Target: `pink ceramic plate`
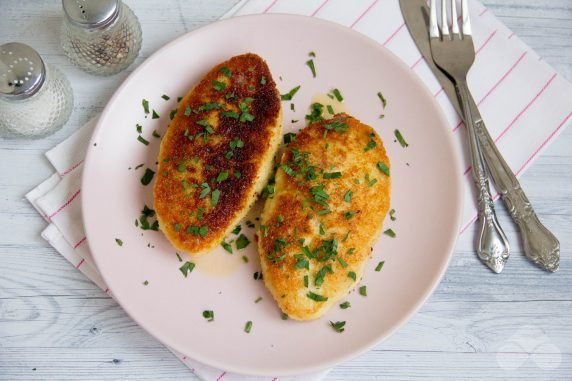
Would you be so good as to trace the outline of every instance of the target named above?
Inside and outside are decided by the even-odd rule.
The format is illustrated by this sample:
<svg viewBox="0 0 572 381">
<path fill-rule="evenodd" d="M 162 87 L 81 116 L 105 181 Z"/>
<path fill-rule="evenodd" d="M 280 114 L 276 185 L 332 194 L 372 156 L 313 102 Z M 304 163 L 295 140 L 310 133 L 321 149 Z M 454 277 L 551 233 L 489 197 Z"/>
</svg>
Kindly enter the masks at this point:
<svg viewBox="0 0 572 381">
<path fill-rule="evenodd" d="M 459 163 L 446 121 L 433 97 L 410 69 L 389 52 L 370 39 L 339 25 L 307 17 L 284 15 L 258 15 L 235 18 L 211 24 L 176 39 L 144 62 L 119 88 L 100 117 L 85 163 L 82 201 L 88 241 L 96 263 L 113 295 L 134 320 L 165 344 L 190 357 L 212 366 L 239 373 L 273 376 L 293 375 L 333 366 L 369 349 L 391 334 L 417 311 L 439 282 L 448 264 L 459 229 L 462 195 Z M 283 103 L 285 132 L 296 131 L 304 125 L 304 116 L 313 97 L 336 88 L 340 90 L 351 113 L 377 130 L 383 139 L 392 164 L 392 204 L 397 220 L 386 219 L 384 228 L 392 228 L 398 237 L 380 236 L 361 284 L 367 285 L 368 294 L 365 298 L 354 290 L 344 299 L 351 302 L 352 308 L 343 310 L 336 306 L 322 319 L 310 322 L 284 321 L 262 281 L 253 279 L 253 274 L 260 269 L 254 244 L 231 255 L 218 248 L 211 264 L 201 263 L 186 279 L 179 269 L 181 265 L 172 247 L 160 232 L 144 231 L 134 224 L 144 204 L 152 207 L 152 185 L 142 186 L 140 180 L 146 167 L 154 169 L 160 141 L 152 135 L 153 129 L 162 135 L 169 121 L 169 111 L 176 107 L 177 97 L 183 95 L 215 64 L 244 52 L 254 52 L 266 59 L 282 94 L 301 84 L 294 100 L 296 111 L 292 111 L 288 102 Z M 147 99 L 160 118 L 143 117 L 142 98 Z M 314 51 L 317 78 L 313 78 L 306 63 L 309 51 Z M 345 332 L 337 333 L 328 325 L 330 321 L 347 321 Z M 404 149 L 394 137 L 394 129 L 399 129 L 410 145 Z M 147 146 L 138 141 L 137 123 L 142 124 L 142 136 L 151 143 Z M 216 318 L 210 323 L 201 315 L 204 310 L 213 310 Z M 242 230 L 252 241 L 254 230 L 243 223 Z M 388 101 L 385 111 L 377 95 L 380 90 Z M 243 332 L 246 321 L 254 322 L 250 334 Z M 380 273 L 373 270 L 381 259 L 386 263 Z M 171 97 L 168 102 L 160 97 L 164 94 Z"/>
</svg>

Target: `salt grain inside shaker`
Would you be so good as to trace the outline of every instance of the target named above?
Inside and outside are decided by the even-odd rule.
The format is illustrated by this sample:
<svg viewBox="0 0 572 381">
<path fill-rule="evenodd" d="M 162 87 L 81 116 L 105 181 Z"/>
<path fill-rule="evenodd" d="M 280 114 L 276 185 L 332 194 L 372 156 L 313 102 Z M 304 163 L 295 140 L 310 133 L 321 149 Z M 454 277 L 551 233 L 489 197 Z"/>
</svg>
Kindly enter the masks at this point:
<svg viewBox="0 0 572 381">
<path fill-rule="evenodd" d="M 0 46 L 0 135 L 8 137 L 13 136 L 28 137 L 32 138 L 45 136 L 56 131 L 63 126 L 70 116 L 73 106 L 73 93 L 69 82 L 60 71 L 48 64 L 44 64 L 43 60 L 35 50 L 27 45 L 19 43 L 8 43 Z"/>
<path fill-rule="evenodd" d="M 70 60 L 76 65 L 87 72 L 98 75 L 110 75 L 118 73 L 129 66 L 137 56 L 141 46 L 142 34 L 139 21 L 130 8 L 118 0 L 62 0 L 63 7 L 65 15 L 61 33 L 62 44 L 64 51 Z"/>
</svg>

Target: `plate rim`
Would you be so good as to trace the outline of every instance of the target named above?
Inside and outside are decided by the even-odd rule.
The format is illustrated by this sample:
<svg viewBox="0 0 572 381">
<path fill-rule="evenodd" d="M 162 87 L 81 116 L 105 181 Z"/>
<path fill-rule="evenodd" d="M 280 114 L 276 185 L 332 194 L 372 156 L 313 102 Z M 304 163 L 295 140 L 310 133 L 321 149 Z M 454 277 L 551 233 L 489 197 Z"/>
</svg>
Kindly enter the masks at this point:
<svg viewBox="0 0 572 381">
<path fill-rule="evenodd" d="M 358 349 L 345 354 L 331 357 L 328 361 L 322 361 L 314 365 L 298 367 L 294 370 L 288 369 L 281 369 L 276 372 L 272 372 L 229 366 L 213 358 L 203 358 L 195 353 L 188 357 L 200 363 L 226 371 L 249 376 L 293 376 L 322 371 L 333 367 L 362 355 L 391 336 L 405 325 L 420 309 L 424 305 L 440 283 L 451 261 L 460 232 L 464 198 L 460 158 L 454 147 L 454 141 L 451 134 L 446 134 L 446 142 L 453 150 L 453 159 L 450 165 L 454 166 L 454 181 L 449 180 L 448 186 L 454 185 L 457 190 L 458 203 L 454 220 L 454 226 L 458 228 L 447 246 L 447 258 L 439 270 L 432 278 L 431 285 L 405 315 L 389 330 L 380 335 L 376 335 L 375 339 L 363 345 Z M 103 128 L 103 123 L 110 112 L 114 103 L 131 81 L 135 77 L 165 51 L 183 40 L 191 39 L 201 33 L 207 33 L 211 29 L 219 28 L 221 24 L 242 23 L 262 18 L 291 19 L 287 22 L 302 22 L 320 24 L 337 29 L 342 33 L 350 34 L 362 40 L 373 48 L 380 50 L 397 65 L 407 68 L 407 64 L 395 54 L 372 38 L 339 23 L 304 15 L 281 13 L 243 15 L 220 19 L 197 28 L 171 40 L 153 53 L 138 66 L 116 89 L 99 116 L 90 138 L 84 164 L 81 182 L 81 188 L 86 190 L 87 174 L 92 165 L 93 155 L 89 148 L 96 142 L 98 134 Z M 158 335 L 123 304 L 119 296 L 112 296 L 129 317 L 154 338 L 167 347 L 185 355 L 189 351 L 185 348 L 179 348 L 177 344 L 172 344 Z M 427 87 L 417 75 L 410 75 L 411 78 L 425 94 L 436 111 L 437 118 L 444 125 L 449 125 L 444 112 Z M 86 214 L 82 212 L 82 221 L 87 239 L 87 243 L 93 253 L 90 243 L 90 234 L 86 218 Z M 109 285 L 109 281 L 103 272 L 99 271 L 98 255 L 92 254 L 96 266 L 104 281 Z M 87 198 L 82 197 L 81 202 L 82 211 L 86 210 Z"/>
</svg>

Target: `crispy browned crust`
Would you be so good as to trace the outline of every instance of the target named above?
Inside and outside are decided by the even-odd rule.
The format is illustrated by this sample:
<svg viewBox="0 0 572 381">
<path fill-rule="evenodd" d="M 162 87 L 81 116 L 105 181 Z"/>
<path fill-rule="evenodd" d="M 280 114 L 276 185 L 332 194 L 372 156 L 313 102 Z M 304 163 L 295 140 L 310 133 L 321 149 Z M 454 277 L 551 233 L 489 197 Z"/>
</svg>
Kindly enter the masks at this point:
<svg viewBox="0 0 572 381">
<path fill-rule="evenodd" d="M 264 185 L 271 170 L 271 162 L 281 138 L 281 113 L 280 96 L 265 60 L 254 54 L 244 54 L 232 58 L 214 67 L 180 102 L 176 115 L 170 124 L 161 144 L 159 159 L 158 177 L 154 187 L 154 205 L 161 229 L 176 249 L 193 254 L 209 251 L 220 243 L 225 236 L 244 215 Z M 239 104 L 252 98 L 246 105 L 254 120 L 244 121 L 220 114 L 227 111 L 242 114 Z M 215 189 L 220 190 L 220 197 L 216 206 L 212 207 L 211 197 Z M 220 104 L 220 108 L 204 111 L 204 105 L 213 102 Z M 205 197 L 200 198 L 203 183 L 208 184 L 211 190 Z M 231 149 L 229 142 L 240 139 L 245 146 Z M 220 183 L 216 179 L 222 171 L 228 171 L 228 178 Z M 206 128 L 200 121 L 207 121 L 214 132 L 205 134 Z M 215 81 L 223 82 L 226 86 L 222 91 L 215 89 Z M 205 235 L 197 234 L 197 229 L 206 227 L 209 232 Z M 232 150 L 232 158 L 224 157 Z M 235 97 L 225 98 L 232 93 Z M 226 69 L 231 70 L 230 78 Z"/>
<path fill-rule="evenodd" d="M 377 239 L 390 204 L 390 178 L 376 166 L 380 162 L 390 164 L 381 140 L 372 128 L 345 114 L 338 114 L 333 119 L 313 124 L 301 130 L 285 150 L 281 162 L 295 171 L 294 176 L 287 174 L 282 167 L 276 173 L 275 197 L 266 201 L 261 219 L 261 226 L 268 226 L 267 236 L 263 227 L 259 232 L 258 245 L 265 284 L 284 313 L 295 319 L 306 320 L 318 318 L 333 304 L 348 293 L 360 280 L 366 262 Z M 295 267 L 298 261 L 295 256 L 303 252 L 303 245 L 313 250 L 334 239 L 337 243 L 337 255 L 324 261 L 324 252 L 316 258 L 305 257 L 309 262 L 309 269 Z M 308 168 L 308 164 L 296 165 L 293 153 L 296 149 L 302 154 L 308 153 L 308 163 L 316 167 L 316 180 L 305 180 L 303 167 Z M 328 206 L 321 205 L 313 199 L 311 188 L 322 184 L 325 192 L 329 195 Z M 339 120 L 347 124 L 347 132 L 328 131 L 324 138 L 324 126 Z M 321 286 L 315 285 L 316 275 L 326 264 L 331 267 L 332 273 L 327 273 Z M 323 179 L 323 172 L 341 172 L 341 178 Z M 309 292 L 328 297 L 327 301 L 319 302 L 308 297 Z M 346 202 L 343 197 L 348 190 L 354 192 L 350 202 Z M 366 151 L 365 147 L 371 141 L 375 141 L 375 147 Z M 356 282 L 347 275 L 351 271 L 356 273 Z M 318 214 L 319 210 L 331 209 L 329 214 Z M 355 213 L 349 220 L 345 214 L 350 211 Z M 304 276 L 308 276 L 308 287 L 304 287 Z M 320 223 L 324 233 L 320 235 Z"/>
</svg>

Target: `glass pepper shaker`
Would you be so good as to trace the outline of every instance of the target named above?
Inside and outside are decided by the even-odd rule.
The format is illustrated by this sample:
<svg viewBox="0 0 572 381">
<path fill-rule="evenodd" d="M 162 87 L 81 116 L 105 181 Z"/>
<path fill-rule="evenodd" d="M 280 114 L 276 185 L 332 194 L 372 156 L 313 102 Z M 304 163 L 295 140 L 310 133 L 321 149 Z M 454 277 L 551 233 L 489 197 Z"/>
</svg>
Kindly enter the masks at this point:
<svg viewBox="0 0 572 381">
<path fill-rule="evenodd" d="M 8 43 L 0 46 L 0 134 L 9 137 L 27 137 L 31 138 L 40 137 L 53 133 L 63 126 L 69 118 L 73 107 L 73 93 L 69 81 L 59 70 L 49 64 L 45 64 L 39 54 L 30 46 L 20 43 Z"/>
<path fill-rule="evenodd" d="M 65 15 L 61 33 L 61 38 L 64 51 L 70 60 L 76 65 L 88 73 L 105 76 L 115 74 L 128 67 L 137 56 L 141 46 L 142 32 L 138 19 L 129 7 L 120 0 L 62 0 Z"/>
</svg>

